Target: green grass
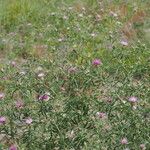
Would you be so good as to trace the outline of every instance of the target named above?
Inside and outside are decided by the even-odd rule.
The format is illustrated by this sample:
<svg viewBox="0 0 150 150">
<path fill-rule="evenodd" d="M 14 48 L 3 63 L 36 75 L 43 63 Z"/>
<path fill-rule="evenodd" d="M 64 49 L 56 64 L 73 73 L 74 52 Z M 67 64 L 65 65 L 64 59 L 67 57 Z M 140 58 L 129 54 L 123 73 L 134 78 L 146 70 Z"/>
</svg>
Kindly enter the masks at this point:
<svg viewBox="0 0 150 150">
<path fill-rule="evenodd" d="M 124 150 L 127 148 L 131 150 L 141 150 L 140 145 L 145 144 L 146 149 L 150 149 L 149 120 L 149 112 L 150 108 L 149 101 L 149 95 L 150 91 L 149 84 L 150 67 L 149 36 L 149 1 L 143 1 L 137 0 L 124 2 L 120 0 L 115 1 L 81 0 L 5 0 L 0 0 L 0 80 L 0 92 L 5 94 L 4 98 L 0 97 L 0 117 L 5 117 L 7 121 L 0 123 L 0 149 L 4 150 L 9 148 L 13 143 L 20 150 L 106 150 Z M 46 93 L 50 93 L 48 101 L 39 100 L 38 96 Z M 103 64 L 96 67 L 92 65 L 92 61 L 99 58 Z M 133 104 L 128 100 L 132 95 L 138 98 L 137 102 Z M 33 121 L 29 126 L 24 122 L 29 116 Z M 18 108 L 16 105 L 17 100 L 23 102 L 23 108 Z M 100 112 L 105 113 L 106 117 L 99 118 L 95 113 Z M 125 39 L 129 42 L 127 46 L 122 46 L 121 41 Z M 120 140 L 127 137 L 128 143 L 123 145 Z M 45 73 L 43 78 L 38 77 L 39 73 Z M 16 63 L 14 66 L 13 61 Z"/>
</svg>

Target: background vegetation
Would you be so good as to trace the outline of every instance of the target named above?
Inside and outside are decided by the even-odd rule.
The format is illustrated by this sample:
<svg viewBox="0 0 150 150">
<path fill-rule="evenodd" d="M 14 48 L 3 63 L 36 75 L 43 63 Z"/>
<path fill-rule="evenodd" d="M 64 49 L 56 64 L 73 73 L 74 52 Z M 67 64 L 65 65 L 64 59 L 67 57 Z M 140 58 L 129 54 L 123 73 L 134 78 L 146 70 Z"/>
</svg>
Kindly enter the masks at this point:
<svg viewBox="0 0 150 150">
<path fill-rule="evenodd" d="M 149 13 L 150 4 L 148 0 L 130 0 L 126 1 L 120 0 L 37 0 L 0 0 L 0 79 L 0 149 L 21 150 L 89 150 L 138 150 L 150 149 L 150 131 L 149 127 L 150 111 L 149 99 L 150 87 L 149 83 L 150 67 L 150 50 L 149 52 L 150 24 Z"/>
</svg>

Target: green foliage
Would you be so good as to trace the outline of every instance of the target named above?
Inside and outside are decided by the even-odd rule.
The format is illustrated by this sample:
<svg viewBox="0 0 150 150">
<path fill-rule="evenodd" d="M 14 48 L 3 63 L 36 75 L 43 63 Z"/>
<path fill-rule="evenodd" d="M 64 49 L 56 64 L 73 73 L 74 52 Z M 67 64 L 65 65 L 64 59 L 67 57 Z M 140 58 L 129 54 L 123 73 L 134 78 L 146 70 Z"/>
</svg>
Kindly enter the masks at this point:
<svg viewBox="0 0 150 150">
<path fill-rule="evenodd" d="M 148 9 L 148 1 L 122 1 L 118 0 L 113 1 L 83 0 L 17 0 L 1 0 L 0 3 L 0 73 L 0 117 L 5 117 L 5 121 L 1 118 L 0 123 L 0 149 L 8 149 L 12 144 L 18 147 L 19 150 L 47 150 L 51 149 L 58 150 L 110 150 L 133 149 L 140 150 L 140 144 L 145 144 L 146 148 L 149 149 L 149 95 L 150 91 L 149 84 L 149 76 L 150 70 L 149 63 L 150 59 L 149 44 L 149 19 L 147 15 Z M 128 144 L 121 144 L 122 138 L 127 138 Z M 92 64 L 95 59 L 102 62 L 98 65 Z M 137 102 L 129 102 L 132 96 L 137 99 Z"/>
</svg>

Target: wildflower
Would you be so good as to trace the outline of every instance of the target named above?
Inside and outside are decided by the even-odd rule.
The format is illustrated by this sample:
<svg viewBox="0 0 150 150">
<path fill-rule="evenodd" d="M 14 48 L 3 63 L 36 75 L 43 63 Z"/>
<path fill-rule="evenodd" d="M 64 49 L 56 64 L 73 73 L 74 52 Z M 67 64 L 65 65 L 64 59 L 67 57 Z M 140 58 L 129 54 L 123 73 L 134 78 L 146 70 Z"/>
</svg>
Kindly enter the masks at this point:
<svg viewBox="0 0 150 150">
<path fill-rule="evenodd" d="M 50 98 L 50 94 L 49 93 L 45 93 L 45 94 L 39 96 L 38 99 L 42 101 L 48 101 Z"/>
<path fill-rule="evenodd" d="M 25 122 L 25 123 L 30 125 L 33 121 L 32 118 L 31 119 L 30 117 L 26 119 Z"/>
<path fill-rule="evenodd" d="M 132 103 L 136 103 L 138 99 L 137 98 L 137 97 L 132 96 L 127 100 Z"/>
<path fill-rule="evenodd" d="M 97 112 L 96 115 L 97 116 L 102 119 L 106 118 L 107 114 L 106 116 L 106 113 L 102 112 Z"/>
<path fill-rule="evenodd" d="M 16 66 L 16 62 L 14 61 L 10 62 L 10 63 L 14 68 Z"/>
<path fill-rule="evenodd" d="M 141 150 L 145 150 L 146 148 L 145 144 L 141 144 L 140 146 Z"/>
<path fill-rule="evenodd" d="M 122 140 L 121 138 L 121 144 L 124 145 L 128 144 L 128 142 L 127 138 L 123 138 Z"/>
<path fill-rule="evenodd" d="M 94 59 L 92 63 L 94 66 L 97 66 L 102 64 L 101 60 L 99 59 Z"/>
<path fill-rule="evenodd" d="M 9 148 L 9 150 L 17 150 L 17 147 L 15 145 L 11 145 Z"/>
<path fill-rule="evenodd" d="M 128 46 L 128 42 L 126 40 L 122 40 L 120 43 L 124 46 Z"/>
<path fill-rule="evenodd" d="M 24 107 L 24 103 L 21 101 L 16 101 L 15 105 L 16 107 L 16 108 L 20 109 Z"/>
<path fill-rule="evenodd" d="M 6 118 L 4 116 L 0 116 L 0 125 L 2 125 L 6 123 Z"/>
<path fill-rule="evenodd" d="M 0 93 L 0 100 L 4 98 L 5 96 L 5 94 L 1 92 Z"/>
</svg>

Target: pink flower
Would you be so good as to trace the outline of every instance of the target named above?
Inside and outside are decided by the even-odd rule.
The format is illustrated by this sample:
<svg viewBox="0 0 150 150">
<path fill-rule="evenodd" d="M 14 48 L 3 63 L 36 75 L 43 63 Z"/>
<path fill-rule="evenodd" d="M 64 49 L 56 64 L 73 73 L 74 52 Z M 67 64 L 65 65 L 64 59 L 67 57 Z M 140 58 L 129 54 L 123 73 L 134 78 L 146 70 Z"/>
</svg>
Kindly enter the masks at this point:
<svg viewBox="0 0 150 150">
<path fill-rule="evenodd" d="M 16 67 L 16 62 L 14 61 L 13 60 L 10 64 L 14 67 Z"/>
<path fill-rule="evenodd" d="M 0 100 L 4 98 L 5 96 L 5 94 L 1 92 L 0 93 Z"/>
<path fill-rule="evenodd" d="M 145 150 L 146 148 L 145 144 L 141 144 L 140 146 L 141 150 Z"/>
<path fill-rule="evenodd" d="M 15 103 L 16 108 L 20 109 L 24 107 L 24 103 L 21 101 L 16 101 L 16 105 Z"/>
<path fill-rule="evenodd" d="M 132 96 L 127 100 L 132 103 L 136 103 L 138 99 L 137 98 L 137 97 Z"/>
<path fill-rule="evenodd" d="M 30 118 L 30 117 L 26 119 L 25 122 L 26 124 L 30 125 L 32 122 L 33 121 L 32 118 Z"/>
<path fill-rule="evenodd" d="M 128 142 L 127 138 L 123 138 L 122 140 L 121 138 L 121 144 L 124 145 L 128 144 Z"/>
<path fill-rule="evenodd" d="M 17 147 L 15 145 L 11 145 L 9 148 L 9 150 L 17 150 Z"/>
<path fill-rule="evenodd" d="M 42 101 L 48 101 L 50 98 L 49 94 L 50 95 L 49 93 L 45 93 L 45 94 L 39 96 L 38 99 Z"/>
<path fill-rule="evenodd" d="M 97 66 L 102 64 L 101 60 L 99 59 L 94 59 L 92 63 L 94 66 Z"/>
<path fill-rule="evenodd" d="M 128 46 L 128 42 L 124 40 L 123 39 L 120 43 L 124 46 Z"/>
<path fill-rule="evenodd" d="M 106 116 L 106 113 L 102 112 L 97 112 L 96 115 L 97 116 L 102 119 L 105 118 L 106 118 L 107 114 Z"/>
<path fill-rule="evenodd" d="M 4 116 L 0 116 L 0 125 L 7 123 L 6 122 L 6 118 Z"/>
</svg>

